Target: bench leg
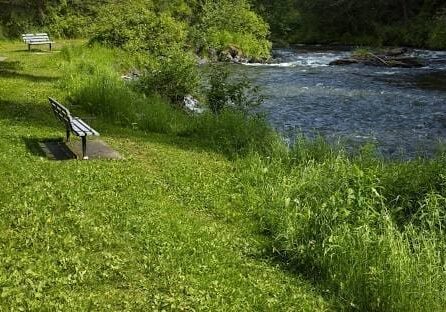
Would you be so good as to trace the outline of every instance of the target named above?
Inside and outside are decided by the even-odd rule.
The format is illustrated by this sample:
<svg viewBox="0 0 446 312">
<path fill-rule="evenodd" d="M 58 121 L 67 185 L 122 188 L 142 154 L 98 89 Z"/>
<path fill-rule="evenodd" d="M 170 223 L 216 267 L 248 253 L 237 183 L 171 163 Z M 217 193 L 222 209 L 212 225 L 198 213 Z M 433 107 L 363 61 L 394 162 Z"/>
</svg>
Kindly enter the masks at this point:
<svg viewBox="0 0 446 312">
<path fill-rule="evenodd" d="M 32 45 L 28 44 L 28 51 L 31 51 L 31 46 Z"/>
<path fill-rule="evenodd" d="M 66 141 L 67 143 L 70 142 L 70 132 L 71 132 L 68 128 L 66 131 Z"/>
<path fill-rule="evenodd" d="M 88 159 L 86 148 L 86 136 L 83 136 L 81 137 L 82 141 L 82 148 L 83 158 L 81 159 L 85 160 L 89 160 Z"/>
<path fill-rule="evenodd" d="M 50 42 L 49 47 L 50 51 L 52 51 L 52 44 Z"/>
</svg>

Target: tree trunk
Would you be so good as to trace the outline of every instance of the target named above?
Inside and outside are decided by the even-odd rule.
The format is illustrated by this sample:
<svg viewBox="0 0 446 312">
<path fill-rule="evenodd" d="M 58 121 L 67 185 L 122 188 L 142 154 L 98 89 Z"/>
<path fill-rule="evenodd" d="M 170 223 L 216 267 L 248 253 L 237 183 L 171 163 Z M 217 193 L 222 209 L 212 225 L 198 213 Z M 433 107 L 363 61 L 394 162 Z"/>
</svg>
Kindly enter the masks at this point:
<svg viewBox="0 0 446 312">
<path fill-rule="evenodd" d="M 409 18 L 408 13 L 408 11 L 407 0 L 401 0 L 402 12 L 403 10 L 404 24 L 406 24 L 407 26 Z"/>
<path fill-rule="evenodd" d="M 36 0 L 35 2 L 37 14 L 37 17 L 40 25 L 42 25 L 44 21 L 45 17 L 45 0 Z"/>
</svg>

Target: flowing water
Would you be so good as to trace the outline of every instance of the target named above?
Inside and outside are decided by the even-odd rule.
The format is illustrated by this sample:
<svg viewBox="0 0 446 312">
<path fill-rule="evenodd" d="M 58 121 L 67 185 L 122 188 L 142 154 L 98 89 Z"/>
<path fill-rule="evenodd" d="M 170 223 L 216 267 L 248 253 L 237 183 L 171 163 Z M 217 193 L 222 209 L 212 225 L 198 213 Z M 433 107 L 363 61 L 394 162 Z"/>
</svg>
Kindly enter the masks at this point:
<svg viewBox="0 0 446 312">
<path fill-rule="evenodd" d="M 413 54 L 423 58 L 427 67 L 412 69 L 375 67 L 360 65 L 338 66 L 328 66 L 330 61 L 349 56 L 351 52 L 347 50 L 318 47 L 301 47 L 296 49 L 278 50 L 274 52 L 277 64 L 255 64 L 236 66 L 233 70 L 243 72 L 258 85 L 260 85 L 267 99 L 260 109 L 274 127 L 291 140 L 298 132 L 308 136 L 321 135 L 332 141 L 340 139 L 351 147 L 373 142 L 385 156 L 402 156 L 431 155 L 438 147 L 439 143 L 446 139 L 446 52 L 415 50 Z"/>
</svg>

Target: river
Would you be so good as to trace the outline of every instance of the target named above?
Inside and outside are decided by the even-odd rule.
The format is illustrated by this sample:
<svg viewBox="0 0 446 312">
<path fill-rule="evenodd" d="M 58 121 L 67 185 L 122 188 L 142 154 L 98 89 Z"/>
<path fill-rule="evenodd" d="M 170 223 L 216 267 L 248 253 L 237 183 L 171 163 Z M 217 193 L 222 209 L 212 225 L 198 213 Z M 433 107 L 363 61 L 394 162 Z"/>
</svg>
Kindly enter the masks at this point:
<svg viewBox="0 0 446 312">
<path fill-rule="evenodd" d="M 425 67 L 413 69 L 375 67 L 362 65 L 336 66 L 327 66 L 331 61 L 348 56 L 351 52 L 347 49 L 302 46 L 298 48 L 274 50 L 276 64 L 252 64 L 235 66 L 235 71 L 243 72 L 256 84 L 260 86 L 267 98 L 260 110 L 265 113 L 268 121 L 290 141 L 298 133 L 311 137 L 321 135 L 332 141 L 340 140 L 349 147 L 355 147 L 372 142 L 383 155 L 392 157 L 432 155 L 438 148 L 440 142 L 446 141 L 446 52 L 418 50 L 411 52 L 427 61 Z"/>
</svg>

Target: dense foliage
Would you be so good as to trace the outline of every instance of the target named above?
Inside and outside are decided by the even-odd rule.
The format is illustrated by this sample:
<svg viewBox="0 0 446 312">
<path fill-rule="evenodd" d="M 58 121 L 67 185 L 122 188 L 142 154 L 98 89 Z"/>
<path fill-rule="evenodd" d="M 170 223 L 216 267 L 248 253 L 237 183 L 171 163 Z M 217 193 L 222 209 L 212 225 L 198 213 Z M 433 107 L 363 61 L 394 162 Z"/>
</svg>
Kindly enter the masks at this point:
<svg viewBox="0 0 446 312">
<path fill-rule="evenodd" d="M 445 48 L 446 44 L 444 32 L 445 18 L 445 2 L 440 0 L 402 0 L 382 1 L 366 0 L 362 1 L 348 0 L 335 1 L 327 0 L 298 0 L 294 1 L 286 0 L 274 1 L 256 0 L 258 10 L 264 15 L 271 25 L 272 32 L 276 41 L 319 43 L 361 44 L 372 45 L 408 45 L 422 47 Z"/>
<path fill-rule="evenodd" d="M 133 0 L 124 2 L 111 0 L 94 1 L 56 0 L 14 1 L 0 0 L 0 26 L 4 36 L 16 37 L 25 32 L 48 30 L 53 36 L 70 37 L 88 37 L 95 41 L 122 48 L 145 49 L 158 52 L 166 48 L 177 47 L 185 48 L 206 57 L 219 58 L 221 53 L 227 53 L 228 49 L 236 50 L 241 57 L 256 59 L 269 58 L 271 45 L 268 40 L 269 28 L 262 18 L 252 10 L 248 0 L 222 0 L 218 1 L 200 0 L 155 1 L 149 0 Z"/>
<path fill-rule="evenodd" d="M 212 57 L 235 47 L 243 55 L 255 59 L 268 57 L 270 48 L 269 37 L 269 27 L 260 16 L 264 17 L 270 25 L 273 41 L 280 44 L 293 43 L 331 43 L 373 45 L 407 45 L 421 47 L 446 48 L 445 21 L 446 7 L 443 0 L 367 0 L 363 1 L 347 0 L 336 1 L 324 0 L 280 0 L 276 1 L 260 0 L 177 0 L 173 1 L 133 0 L 124 2 L 113 0 L 90 1 L 68 0 L 43 0 L 23 1 L 0 0 L 0 36 L 17 36 L 23 32 L 37 30 L 49 30 L 53 35 L 65 37 L 86 37 L 99 31 L 114 30 L 103 26 L 105 20 L 118 27 L 104 40 L 111 40 L 110 36 L 121 35 L 128 39 L 129 33 L 125 33 L 119 26 L 124 26 L 122 19 L 130 17 L 125 26 L 132 22 L 134 27 L 139 23 L 148 22 L 150 34 L 143 34 L 142 38 L 150 38 L 157 27 L 167 26 L 163 33 L 172 40 L 181 33 L 180 43 L 185 43 L 197 53 Z M 132 30 L 135 35 L 143 31 Z"/>
</svg>

